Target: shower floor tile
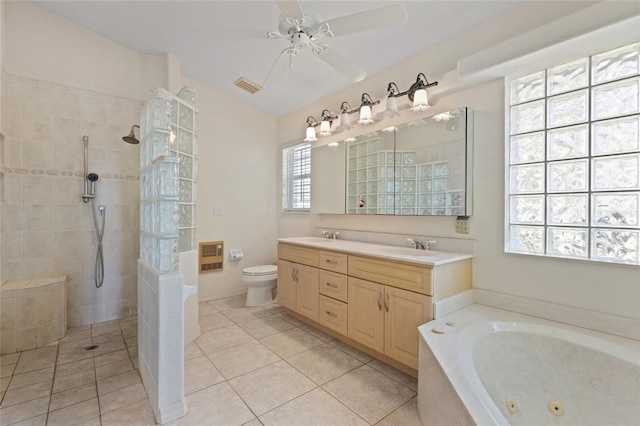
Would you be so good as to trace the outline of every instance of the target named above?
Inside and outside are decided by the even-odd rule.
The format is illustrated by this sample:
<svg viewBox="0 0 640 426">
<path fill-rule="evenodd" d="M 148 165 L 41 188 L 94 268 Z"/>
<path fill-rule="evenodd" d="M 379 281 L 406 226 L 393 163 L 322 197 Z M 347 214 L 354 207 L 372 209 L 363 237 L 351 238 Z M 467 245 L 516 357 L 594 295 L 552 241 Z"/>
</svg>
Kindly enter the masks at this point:
<svg viewBox="0 0 640 426">
<path fill-rule="evenodd" d="M 187 415 L 171 423 L 177 425 L 219 426 L 238 425 L 254 426 L 278 424 L 335 425 L 421 426 L 416 400 L 417 380 L 289 316 L 277 304 L 248 308 L 244 306 L 244 295 L 199 303 L 201 336 L 185 348 L 185 392 L 188 408 Z M 137 368 L 137 317 L 132 317 L 69 329 L 64 339 L 47 347 L 0 357 L 0 426 L 21 422 L 32 425 L 58 425 L 139 426 L 155 424 L 154 416 Z M 369 395 L 364 399 L 356 398 L 354 394 Z"/>
</svg>

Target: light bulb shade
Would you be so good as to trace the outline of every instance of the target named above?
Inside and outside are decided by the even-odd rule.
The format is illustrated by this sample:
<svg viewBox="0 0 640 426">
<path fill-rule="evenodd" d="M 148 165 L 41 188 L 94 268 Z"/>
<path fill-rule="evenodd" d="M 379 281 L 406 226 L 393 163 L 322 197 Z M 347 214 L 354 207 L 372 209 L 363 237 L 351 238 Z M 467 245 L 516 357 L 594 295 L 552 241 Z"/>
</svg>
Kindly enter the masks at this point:
<svg viewBox="0 0 640 426">
<path fill-rule="evenodd" d="M 425 111 L 431 108 L 428 102 L 428 98 L 426 89 L 419 89 L 414 92 L 413 98 L 413 105 L 411 109 L 413 112 Z"/>
<path fill-rule="evenodd" d="M 395 116 L 399 116 L 400 114 L 398 110 L 397 100 L 396 97 L 390 96 L 388 96 L 386 100 L 385 112 L 384 115 L 390 118 Z"/>
<path fill-rule="evenodd" d="M 363 105 L 360 109 L 360 114 L 358 122 L 360 124 L 371 124 L 375 122 L 372 118 L 372 111 L 371 106 L 367 105 Z"/>
<path fill-rule="evenodd" d="M 317 141 L 315 130 L 316 129 L 312 126 L 308 126 L 306 130 L 306 136 L 304 140 L 306 142 L 312 142 Z"/>
<path fill-rule="evenodd" d="M 337 147 L 339 144 L 339 142 L 332 142 L 327 145 L 330 147 Z"/>
<path fill-rule="evenodd" d="M 327 120 L 323 120 L 320 125 L 320 129 L 319 134 L 321 136 L 327 136 L 331 135 L 331 122 Z"/>
<path fill-rule="evenodd" d="M 343 130 L 348 130 L 352 128 L 350 119 L 349 114 L 348 112 L 343 112 L 340 117 L 340 128 Z"/>
</svg>

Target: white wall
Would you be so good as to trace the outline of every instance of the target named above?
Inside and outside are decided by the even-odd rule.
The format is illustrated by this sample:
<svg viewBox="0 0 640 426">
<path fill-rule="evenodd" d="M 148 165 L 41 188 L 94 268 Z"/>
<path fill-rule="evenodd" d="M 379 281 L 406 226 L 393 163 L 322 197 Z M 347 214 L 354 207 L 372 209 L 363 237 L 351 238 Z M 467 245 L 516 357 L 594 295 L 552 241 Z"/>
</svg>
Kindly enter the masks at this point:
<svg viewBox="0 0 640 426">
<path fill-rule="evenodd" d="M 589 6 L 589 3 L 532 2 L 511 14 L 508 20 L 483 26 L 424 52 L 401 64 L 305 108 L 279 119 L 279 139 L 281 144 L 300 138 L 304 131 L 306 115 L 318 115 L 324 107 L 335 111 L 344 99 L 354 105 L 362 92 L 368 92 L 375 98 L 383 95 L 389 81 L 395 81 L 401 89 L 407 88 L 418 72 L 424 72 L 428 78 L 440 79 L 440 86 L 430 90 L 433 107 L 432 114 L 463 106 L 471 107 L 475 111 L 474 214 L 471 220 L 471 233 L 467 236 L 456 234 L 454 217 L 407 217 L 324 215 L 289 215 L 280 213 L 278 219 L 278 236 L 305 235 L 324 229 L 338 229 L 475 239 L 477 243 L 473 269 L 474 287 L 606 313 L 640 319 L 640 268 L 629 266 L 504 254 L 504 82 L 500 79 L 469 87 L 455 78 L 457 60 L 519 33 L 519 28 L 531 29 L 538 25 L 548 24 L 545 32 L 555 30 L 558 43 L 567 33 L 566 22 L 580 22 L 580 28 L 595 28 L 628 15 L 631 3 L 606 3 L 607 14 L 600 14 L 588 9 L 573 16 L 562 18 L 568 12 Z M 549 23 L 559 18 L 553 27 Z"/>
<path fill-rule="evenodd" d="M 204 273 L 199 275 L 199 297 L 201 301 L 241 292 L 247 287 L 242 283 L 242 268 L 258 264 L 273 264 L 276 260 L 276 248 L 277 174 L 277 120 L 212 88 L 183 76 L 182 84 L 192 87 L 196 90 L 196 106 L 199 112 L 198 131 L 198 183 L 197 238 L 198 242 L 224 240 L 225 258 L 223 271 Z M 243 249 L 245 257 L 239 261 L 229 261 L 229 249 Z M 223 209 L 223 216 L 214 216 L 214 206 Z"/>
</svg>

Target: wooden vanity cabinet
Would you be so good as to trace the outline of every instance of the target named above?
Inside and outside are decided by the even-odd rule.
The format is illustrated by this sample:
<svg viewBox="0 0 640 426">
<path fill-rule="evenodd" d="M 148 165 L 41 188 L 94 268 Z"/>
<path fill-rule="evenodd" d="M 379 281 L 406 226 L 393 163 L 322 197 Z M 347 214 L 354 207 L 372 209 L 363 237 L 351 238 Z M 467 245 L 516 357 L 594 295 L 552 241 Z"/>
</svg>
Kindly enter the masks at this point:
<svg viewBox="0 0 640 426">
<path fill-rule="evenodd" d="M 284 243 L 280 243 L 278 249 L 278 301 L 291 314 L 303 321 L 311 320 L 311 325 L 410 374 L 417 376 L 418 352 L 418 326 L 433 319 L 433 302 L 471 288 L 471 259 L 435 266 L 356 255 Z"/>
<path fill-rule="evenodd" d="M 425 295 L 352 277 L 348 277 L 348 337 L 412 368 L 417 369 L 418 361 L 418 332 L 417 327 L 433 319 L 432 308 L 432 297 Z"/>
</svg>

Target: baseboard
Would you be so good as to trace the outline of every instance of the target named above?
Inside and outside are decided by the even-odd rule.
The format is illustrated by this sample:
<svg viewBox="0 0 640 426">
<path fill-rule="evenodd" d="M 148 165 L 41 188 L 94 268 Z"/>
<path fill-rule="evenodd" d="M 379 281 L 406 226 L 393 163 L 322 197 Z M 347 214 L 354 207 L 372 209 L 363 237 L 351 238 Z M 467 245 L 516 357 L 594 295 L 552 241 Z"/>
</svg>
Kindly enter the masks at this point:
<svg viewBox="0 0 640 426">
<path fill-rule="evenodd" d="M 220 291 L 204 295 L 200 291 L 198 294 L 199 299 L 197 300 L 200 302 L 206 302 L 211 300 L 215 300 L 230 297 L 237 296 L 246 294 L 248 290 L 248 287 L 244 286 L 242 287 Z"/>
</svg>

